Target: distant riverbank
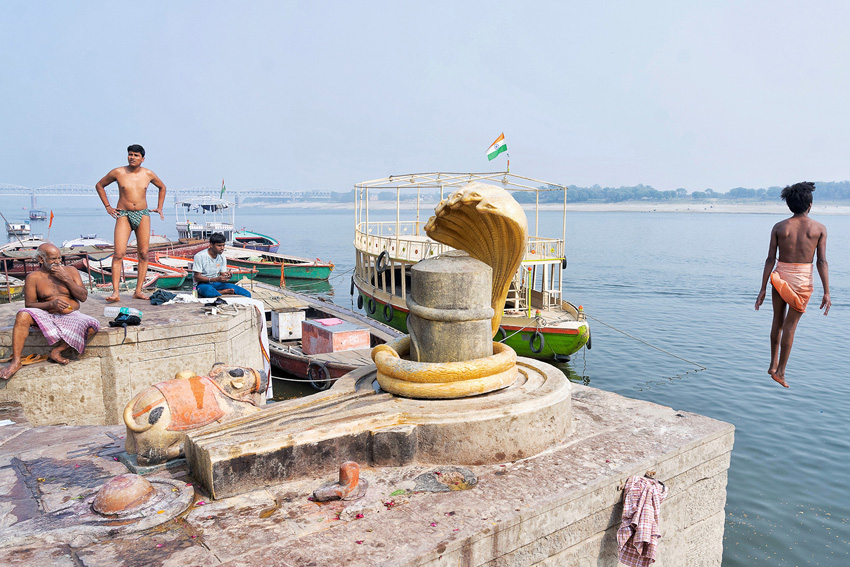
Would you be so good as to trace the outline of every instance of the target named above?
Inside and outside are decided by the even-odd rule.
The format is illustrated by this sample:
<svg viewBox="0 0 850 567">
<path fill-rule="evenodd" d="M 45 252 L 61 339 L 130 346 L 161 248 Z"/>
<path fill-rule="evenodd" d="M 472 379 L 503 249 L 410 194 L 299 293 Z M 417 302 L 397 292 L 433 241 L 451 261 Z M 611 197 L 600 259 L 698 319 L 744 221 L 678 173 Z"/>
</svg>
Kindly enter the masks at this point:
<svg viewBox="0 0 850 567">
<path fill-rule="evenodd" d="M 682 201 L 680 202 L 631 202 L 609 203 L 567 203 L 567 210 L 573 212 L 615 212 L 676 213 L 690 212 L 697 213 L 789 214 L 787 206 L 782 202 L 692 202 Z M 354 203 L 313 202 L 292 202 L 288 203 L 270 202 L 242 203 L 239 208 L 321 209 L 326 210 L 353 210 Z M 813 204 L 812 215 L 850 215 L 850 203 L 836 202 L 817 203 Z M 396 210 L 396 203 L 392 201 L 371 201 L 368 206 L 372 210 Z M 541 204 L 540 210 L 561 210 L 562 204 Z M 415 210 L 415 204 L 408 202 L 401 202 L 400 208 L 406 210 Z M 422 203 L 422 209 L 432 210 L 437 203 Z M 523 204 L 526 210 L 535 208 L 530 204 Z"/>
</svg>

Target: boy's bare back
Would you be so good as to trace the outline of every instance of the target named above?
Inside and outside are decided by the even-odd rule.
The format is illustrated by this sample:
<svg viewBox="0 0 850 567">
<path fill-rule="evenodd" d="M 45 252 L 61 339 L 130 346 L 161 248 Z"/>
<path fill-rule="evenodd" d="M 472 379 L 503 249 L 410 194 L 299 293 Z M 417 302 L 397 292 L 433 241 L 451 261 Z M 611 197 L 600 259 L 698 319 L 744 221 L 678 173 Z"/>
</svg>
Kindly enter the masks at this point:
<svg viewBox="0 0 850 567">
<path fill-rule="evenodd" d="M 778 260 L 787 263 L 812 263 L 816 252 L 825 252 L 826 229 L 823 224 L 812 219 L 807 216 L 794 216 L 778 223 L 772 228 L 772 244 L 771 249 L 778 250 Z M 826 254 L 818 254 L 819 259 Z M 824 246 L 819 250 L 821 242 Z"/>
</svg>

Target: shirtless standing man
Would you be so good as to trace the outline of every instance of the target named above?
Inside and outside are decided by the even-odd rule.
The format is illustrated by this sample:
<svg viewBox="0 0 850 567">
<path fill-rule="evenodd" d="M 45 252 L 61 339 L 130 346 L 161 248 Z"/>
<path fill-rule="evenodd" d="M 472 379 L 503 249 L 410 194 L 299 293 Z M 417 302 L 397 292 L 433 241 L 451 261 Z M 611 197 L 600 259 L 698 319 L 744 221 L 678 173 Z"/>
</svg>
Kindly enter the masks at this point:
<svg viewBox="0 0 850 567">
<path fill-rule="evenodd" d="M 816 252 L 817 256 L 816 266 L 823 286 L 823 297 L 820 307 L 826 316 L 831 306 L 828 278 L 828 266 L 826 256 L 827 231 L 824 225 L 810 218 L 808 214 L 812 205 L 812 193 L 815 189 L 814 183 L 803 182 L 783 188 L 781 198 L 785 200 L 793 216 L 776 224 L 771 231 L 769 252 L 765 264 L 761 289 L 755 304 L 755 310 L 759 309 L 765 298 L 768 279 L 772 285 L 773 320 L 770 336 L 771 348 L 771 359 L 768 374 L 783 387 L 789 387 L 785 379 L 785 371 L 792 345 L 797 324 L 805 310 L 813 289 L 812 262 Z M 780 258 L 777 263 L 777 249 Z"/>
<path fill-rule="evenodd" d="M 37 256 L 41 267 L 27 276 L 24 289 L 25 307 L 17 313 L 12 335 L 12 361 L 7 367 L 0 369 L 0 379 L 9 380 L 22 366 L 22 351 L 31 326 L 38 325 L 50 345 L 56 345 L 49 354 L 50 360 L 65 365 L 70 361 L 61 354 L 70 347 L 80 353 L 84 353 L 86 344 L 101 328 L 97 319 L 79 312 L 80 304 L 86 300 L 88 295 L 77 269 L 70 266 L 63 266 L 59 249 L 54 244 L 46 243 L 39 246 Z"/>
<path fill-rule="evenodd" d="M 114 251 L 112 263 L 112 272 L 113 294 L 106 298 L 107 302 L 119 302 L 119 285 L 123 262 L 130 233 L 135 231 L 138 257 L 138 280 L 133 298 L 148 299 L 141 291 L 148 267 L 148 251 L 150 236 L 150 212 L 158 213 L 164 221 L 163 205 L 167 188 L 154 172 L 140 166 L 144 161 L 145 151 L 142 146 L 135 144 L 128 147 L 128 165 L 113 169 L 96 184 L 95 188 L 109 215 L 116 219 L 114 234 Z M 151 182 L 159 189 L 157 208 L 151 210 L 147 208 L 146 189 Z M 114 209 L 110 204 L 104 188 L 117 180 L 119 191 L 119 199 Z"/>
</svg>

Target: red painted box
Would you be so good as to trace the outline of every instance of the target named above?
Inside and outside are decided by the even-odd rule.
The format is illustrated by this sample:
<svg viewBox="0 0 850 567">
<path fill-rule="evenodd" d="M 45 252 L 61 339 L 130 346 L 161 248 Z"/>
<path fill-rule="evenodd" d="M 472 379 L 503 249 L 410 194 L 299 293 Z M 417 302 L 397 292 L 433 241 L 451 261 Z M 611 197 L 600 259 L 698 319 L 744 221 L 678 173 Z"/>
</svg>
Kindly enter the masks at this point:
<svg viewBox="0 0 850 567">
<path fill-rule="evenodd" d="M 309 355 L 329 353 L 370 347 L 370 335 L 369 330 L 335 318 L 329 319 L 302 320 L 302 351 Z"/>
</svg>

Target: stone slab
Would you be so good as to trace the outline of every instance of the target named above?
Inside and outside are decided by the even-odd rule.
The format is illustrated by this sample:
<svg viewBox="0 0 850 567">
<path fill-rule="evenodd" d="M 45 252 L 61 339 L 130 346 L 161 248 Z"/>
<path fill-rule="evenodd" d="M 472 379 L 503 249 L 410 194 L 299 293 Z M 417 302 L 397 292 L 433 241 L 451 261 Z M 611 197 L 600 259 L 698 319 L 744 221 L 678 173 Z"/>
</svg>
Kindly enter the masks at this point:
<svg viewBox="0 0 850 567">
<path fill-rule="evenodd" d="M 398 397 L 383 392 L 377 384 L 375 365 L 358 369 L 339 379 L 328 392 L 275 404 L 255 414 L 223 424 L 214 424 L 190 433 L 185 444 L 185 452 L 194 475 L 215 498 L 227 497 L 283 480 L 332 472 L 340 462 L 351 460 L 367 465 L 402 466 L 417 462 L 466 465 L 504 462 L 532 456 L 567 437 L 571 423 L 570 383 L 562 372 L 548 364 L 521 358 L 516 362 L 520 376 L 512 386 L 482 395 L 459 399 L 421 400 Z"/>
<path fill-rule="evenodd" d="M 60 481 L 36 481 L 38 459 L 68 460 L 67 470 L 99 470 L 100 476 L 122 466 L 110 456 L 122 448 L 111 436 L 120 437 L 120 427 L 39 427 L 0 445 L 0 512 L 0 565 L 48 564 L 85 566 L 198 565 L 313 567 L 352 565 L 387 566 L 518 566 L 616 565 L 616 532 L 621 511 L 622 485 L 629 476 L 653 470 L 671 491 L 662 508 L 658 567 L 719 567 L 721 562 L 726 476 L 735 431 L 730 424 L 574 384 L 572 393 L 573 429 L 569 438 L 537 456 L 498 465 L 471 466 L 479 484 L 467 491 L 413 494 L 414 478 L 434 468 L 423 464 L 398 467 L 361 467 L 361 473 L 369 482 L 369 491 L 361 501 L 318 504 L 306 499 L 316 487 L 335 478 L 330 474 L 273 484 L 238 496 L 212 501 L 204 493 L 184 517 L 149 532 L 119 535 L 108 539 L 46 543 L 37 532 L 26 545 L 5 545 L 2 526 L 14 525 L 17 514 L 39 514 L 44 496 L 69 498 L 90 493 L 93 476 L 68 474 Z M 179 471 L 154 472 L 173 478 Z"/>
</svg>

